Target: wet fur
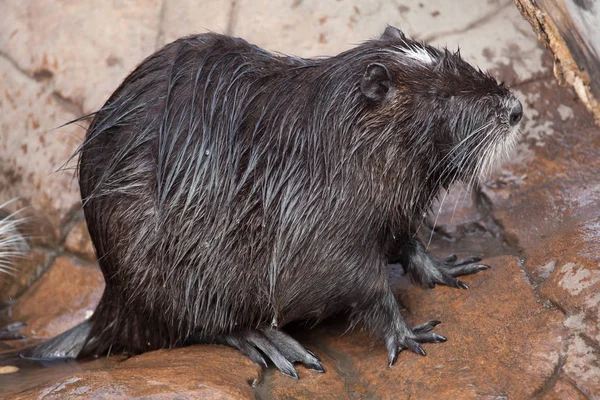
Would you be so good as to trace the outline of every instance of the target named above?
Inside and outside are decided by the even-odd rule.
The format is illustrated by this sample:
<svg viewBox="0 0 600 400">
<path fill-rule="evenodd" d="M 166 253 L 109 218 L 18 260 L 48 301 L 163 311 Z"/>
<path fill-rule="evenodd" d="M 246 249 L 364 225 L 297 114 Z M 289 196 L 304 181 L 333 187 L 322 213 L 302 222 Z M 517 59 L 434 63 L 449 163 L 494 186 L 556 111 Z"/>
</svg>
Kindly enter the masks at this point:
<svg viewBox="0 0 600 400">
<path fill-rule="evenodd" d="M 385 340 L 389 351 L 398 346 L 397 337 L 414 334 L 403 322 L 384 271 L 389 259 L 401 257 L 415 236 L 415 228 L 439 192 L 458 180 L 468 181 L 482 172 L 514 135 L 506 121 L 510 92 L 489 76 L 468 66 L 457 54 L 412 41 L 391 27 L 384 35 L 331 58 L 305 59 L 273 55 L 243 40 L 210 33 L 182 38 L 153 54 L 130 74 L 94 118 L 79 153 L 79 179 L 86 220 L 106 282 L 105 293 L 90 320 L 37 349 L 33 356 L 82 356 L 125 351 L 129 354 L 199 342 L 239 343 L 236 333 L 276 329 L 298 319 L 316 323 L 335 313 L 347 313 L 353 325 L 359 322 Z"/>
</svg>

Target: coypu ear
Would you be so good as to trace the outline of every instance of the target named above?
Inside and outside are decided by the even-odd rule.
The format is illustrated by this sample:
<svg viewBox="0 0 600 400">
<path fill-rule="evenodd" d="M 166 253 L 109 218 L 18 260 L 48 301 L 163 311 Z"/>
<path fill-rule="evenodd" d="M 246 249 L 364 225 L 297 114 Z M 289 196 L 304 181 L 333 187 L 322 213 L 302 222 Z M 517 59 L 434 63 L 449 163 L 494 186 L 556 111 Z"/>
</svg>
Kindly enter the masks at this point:
<svg viewBox="0 0 600 400">
<path fill-rule="evenodd" d="M 405 36 L 403 32 L 397 28 L 390 25 L 387 25 L 387 26 L 384 32 L 381 36 L 380 38 L 383 39 L 400 39 L 404 40 Z"/>
<path fill-rule="evenodd" d="M 360 87 L 362 92 L 369 100 L 376 101 L 380 101 L 384 99 L 390 88 L 392 83 L 392 80 L 387 68 L 383 65 L 378 63 L 373 63 L 368 65 L 362 78 Z"/>
</svg>

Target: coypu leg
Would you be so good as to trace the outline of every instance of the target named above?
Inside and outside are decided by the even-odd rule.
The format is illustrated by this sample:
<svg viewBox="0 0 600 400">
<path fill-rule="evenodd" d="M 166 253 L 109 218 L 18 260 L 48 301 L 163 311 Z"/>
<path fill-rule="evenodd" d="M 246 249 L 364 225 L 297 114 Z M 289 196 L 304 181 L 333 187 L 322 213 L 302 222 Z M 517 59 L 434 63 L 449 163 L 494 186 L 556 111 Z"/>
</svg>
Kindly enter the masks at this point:
<svg viewBox="0 0 600 400">
<path fill-rule="evenodd" d="M 427 253 L 424 245 L 418 238 L 412 238 L 404 243 L 401 248 L 399 256 L 401 262 L 406 271 L 410 274 L 414 281 L 420 283 L 423 287 L 432 288 L 437 284 L 445 285 L 458 288 L 466 289 L 470 288 L 464 282 L 460 281 L 457 277 L 476 273 L 491 268 L 487 265 L 477 263 L 482 259 L 475 256 L 459 260 L 458 261 L 456 255 L 452 255 L 443 260 L 440 260 Z"/>
<path fill-rule="evenodd" d="M 366 328 L 379 336 L 384 342 L 388 351 L 388 359 L 390 368 L 395 363 L 400 352 L 406 348 L 417 354 L 424 356 L 427 355 L 421 346 L 422 343 L 439 343 L 447 341 L 445 337 L 431 331 L 441 322 L 436 320 L 432 320 L 420 325 L 411 328 L 406 323 L 400 313 L 398 305 L 386 277 L 383 275 L 379 281 L 378 288 L 382 293 L 382 297 L 375 298 L 371 306 L 361 310 L 354 316 L 353 321 L 362 320 Z"/>
<path fill-rule="evenodd" d="M 297 373 L 293 365 L 297 361 L 309 368 L 319 372 L 325 372 L 318 358 L 310 351 L 304 348 L 301 344 L 285 333 L 279 330 L 269 328 L 252 331 L 237 332 L 226 336 L 220 339 L 219 343 L 230 345 L 245 354 L 254 362 L 266 368 L 267 364 L 263 355 L 270 359 L 277 368 L 285 375 L 298 379 Z"/>
</svg>

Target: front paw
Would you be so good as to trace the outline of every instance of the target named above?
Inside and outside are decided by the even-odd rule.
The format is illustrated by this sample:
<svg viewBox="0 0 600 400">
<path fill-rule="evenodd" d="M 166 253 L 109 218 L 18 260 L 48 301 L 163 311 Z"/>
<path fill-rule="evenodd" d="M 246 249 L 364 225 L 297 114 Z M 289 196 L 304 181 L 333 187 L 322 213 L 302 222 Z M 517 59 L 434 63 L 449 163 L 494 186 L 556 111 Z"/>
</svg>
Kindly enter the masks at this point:
<svg viewBox="0 0 600 400">
<path fill-rule="evenodd" d="M 456 256 L 452 255 L 443 260 L 440 260 L 424 252 L 414 254 L 408 259 L 409 271 L 414 281 L 421 284 L 424 288 L 432 288 L 436 285 L 444 285 L 457 288 L 466 289 L 470 288 L 457 277 L 476 273 L 491 268 L 487 265 L 477 263 L 482 259 L 479 257 L 473 257 L 457 260 Z"/>
<path fill-rule="evenodd" d="M 490 266 L 478 263 L 482 257 L 474 256 L 458 260 L 456 255 L 454 254 L 443 260 L 438 260 L 430 256 L 433 265 L 439 273 L 433 273 L 431 277 L 431 283 L 436 284 L 440 284 L 463 289 L 469 289 L 469 287 L 463 282 L 455 278 L 458 277 L 477 273 L 484 270 L 490 269 Z"/>
<path fill-rule="evenodd" d="M 408 349 L 417 354 L 424 356 L 427 355 L 421 346 L 421 343 L 439 343 L 447 341 L 445 337 L 436 333 L 432 332 L 433 328 L 441 322 L 436 320 L 432 320 L 424 324 L 412 328 L 402 325 L 386 339 L 386 345 L 388 352 L 388 359 L 390 368 L 396 361 L 399 353 L 404 349 Z"/>
</svg>

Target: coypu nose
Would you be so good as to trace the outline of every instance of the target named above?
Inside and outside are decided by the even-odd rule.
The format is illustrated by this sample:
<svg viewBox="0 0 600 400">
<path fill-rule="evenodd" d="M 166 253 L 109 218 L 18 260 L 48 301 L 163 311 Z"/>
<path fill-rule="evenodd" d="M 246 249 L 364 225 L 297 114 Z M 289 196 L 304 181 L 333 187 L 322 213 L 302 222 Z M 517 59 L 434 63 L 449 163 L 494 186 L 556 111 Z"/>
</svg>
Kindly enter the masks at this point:
<svg viewBox="0 0 600 400">
<path fill-rule="evenodd" d="M 521 103 L 519 100 L 515 100 L 517 101 L 514 103 L 510 113 L 509 120 L 510 125 L 513 126 L 517 125 L 520 121 L 522 119 L 523 111 Z"/>
</svg>

